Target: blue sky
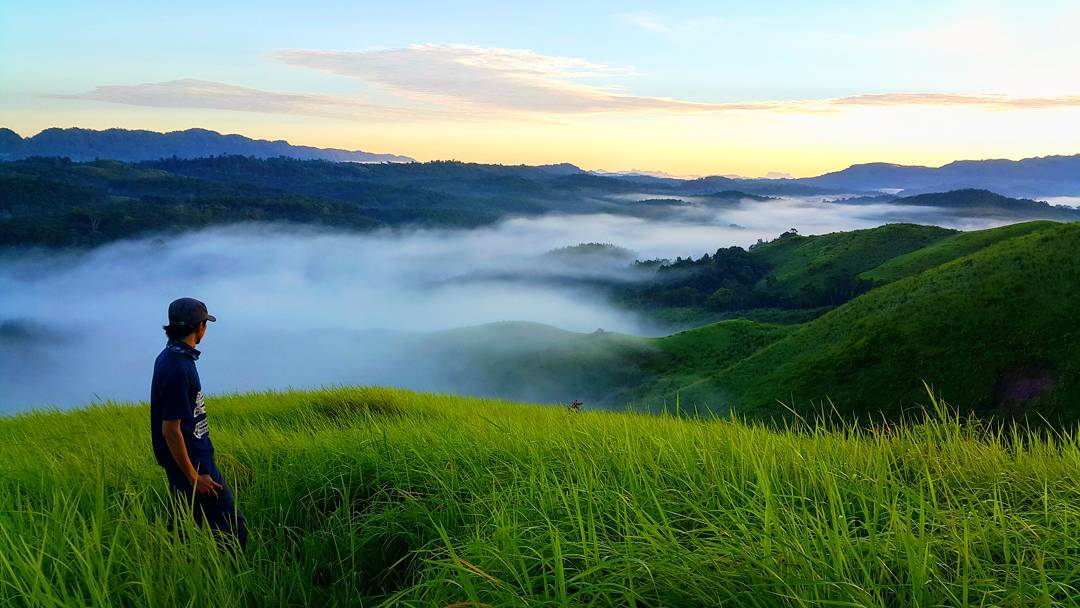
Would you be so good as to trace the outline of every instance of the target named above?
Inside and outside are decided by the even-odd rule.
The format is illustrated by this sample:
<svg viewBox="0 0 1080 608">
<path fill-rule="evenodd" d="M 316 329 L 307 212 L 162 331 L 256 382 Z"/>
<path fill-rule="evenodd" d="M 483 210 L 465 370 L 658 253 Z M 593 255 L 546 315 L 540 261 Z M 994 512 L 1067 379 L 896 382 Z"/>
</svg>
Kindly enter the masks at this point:
<svg viewBox="0 0 1080 608">
<path fill-rule="evenodd" d="M 938 163 L 952 158 L 1070 153 L 1080 131 L 1079 6 L 1064 2 L 663 2 L 393 2 L 10 2 L 0 5 L 0 122 L 27 136 L 47 126 L 123 127 L 162 130 L 197 126 L 309 144 L 399 152 L 422 158 L 452 157 L 493 162 L 574 162 L 608 169 L 653 168 L 679 173 L 788 171 L 805 175 L 863 160 Z"/>
</svg>

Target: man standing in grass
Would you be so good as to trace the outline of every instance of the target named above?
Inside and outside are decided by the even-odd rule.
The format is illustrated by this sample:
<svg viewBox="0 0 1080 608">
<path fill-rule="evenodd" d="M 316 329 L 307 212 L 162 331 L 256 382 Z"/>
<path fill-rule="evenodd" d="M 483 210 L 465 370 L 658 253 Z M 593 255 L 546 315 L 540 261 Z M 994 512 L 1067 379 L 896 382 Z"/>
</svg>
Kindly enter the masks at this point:
<svg viewBox="0 0 1080 608">
<path fill-rule="evenodd" d="M 155 361 L 150 400 L 152 446 L 157 462 L 164 468 L 172 494 L 178 498 L 184 509 L 192 509 L 196 523 L 209 525 L 220 540 L 238 542 L 242 549 L 246 544 L 247 532 L 244 517 L 235 504 L 234 496 L 224 481 L 215 463 L 206 410 L 199 376 L 195 363 L 201 354 L 195 347 L 205 335 L 208 321 L 216 321 L 201 301 L 191 298 L 180 298 L 171 303 L 168 310 L 169 325 L 163 326 L 169 341 Z"/>
</svg>

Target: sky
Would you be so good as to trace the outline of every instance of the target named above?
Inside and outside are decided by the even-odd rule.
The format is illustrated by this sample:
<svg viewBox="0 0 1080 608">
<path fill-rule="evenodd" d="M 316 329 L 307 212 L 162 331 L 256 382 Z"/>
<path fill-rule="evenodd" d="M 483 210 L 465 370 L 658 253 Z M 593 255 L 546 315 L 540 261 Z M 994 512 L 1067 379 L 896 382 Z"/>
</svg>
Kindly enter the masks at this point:
<svg viewBox="0 0 1080 608">
<path fill-rule="evenodd" d="M 661 171 L 677 175 L 734 174 L 759 177 L 773 171 L 806 177 L 869 161 L 938 165 L 957 159 L 1016 158 L 1080 152 L 1080 35 L 1080 3 L 1051 1 L 767 2 L 492 2 L 464 0 L 453 2 L 182 2 L 5 0 L 0 8 L 0 123 L 27 137 L 47 127 L 134 128 L 164 131 L 196 127 L 302 144 L 404 154 L 420 160 L 446 159 L 513 164 L 571 162 L 588 169 Z"/>
</svg>

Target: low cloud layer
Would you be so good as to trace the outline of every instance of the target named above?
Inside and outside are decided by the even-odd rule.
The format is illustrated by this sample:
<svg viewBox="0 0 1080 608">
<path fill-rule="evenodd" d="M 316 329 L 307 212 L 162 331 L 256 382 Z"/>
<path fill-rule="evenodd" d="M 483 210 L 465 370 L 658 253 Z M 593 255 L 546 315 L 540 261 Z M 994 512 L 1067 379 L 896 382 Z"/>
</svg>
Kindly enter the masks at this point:
<svg viewBox="0 0 1080 608">
<path fill-rule="evenodd" d="M 633 250 L 639 258 L 695 256 L 731 245 L 747 245 L 795 226 L 805 234 L 872 226 L 889 219 L 949 223 L 933 209 L 838 205 L 790 200 L 737 204 L 721 210 L 692 209 L 672 222 L 611 215 L 557 216 L 510 220 L 493 227 L 464 231 L 427 231 L 356 234 L 250 224 L 212 229 L 171 238 L 149 238 L 112 244 L 84 253 L 5 251 L 0 256 L 0 413 L 46 405 L 73 406 L 101 399 L 144 400 L 147 394 L 153 360 L 165 342 L 161 329 L 168 302 L 181 295 L 202 298 L 219 319 L 208 332 L 200 367 L 208 392 L 367 383 L 449 390 L 455 385 L 432 384 L 440 360 L 400 361 L 404 346 L 429 332 L 499 321 L 535 321 L 574 331 L 604 330 L 653 335 L 662 330 L 629 312 L 614 308 L 570 279 L 592 276 L 634 281 L 626 265 L 610 261 L 568 265 L 543 253 L 580 242 L 610 242 Z"/>
</svg>

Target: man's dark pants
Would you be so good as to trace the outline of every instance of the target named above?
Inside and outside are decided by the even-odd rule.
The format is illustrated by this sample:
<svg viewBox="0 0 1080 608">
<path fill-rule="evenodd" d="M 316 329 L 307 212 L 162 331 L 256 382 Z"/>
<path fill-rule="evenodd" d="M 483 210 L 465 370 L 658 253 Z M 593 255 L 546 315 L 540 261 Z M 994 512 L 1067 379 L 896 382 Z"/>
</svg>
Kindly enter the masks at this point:
<svg viewBox="0 0 1080 608">
<path fill-rule="evenodd" d="M 214 480 L 223 486 L 218 492 L 216 497 L 210 494 L 200 494 L 195 492 L 191 483 L 179 472 L 165 468 L 172 494 L 181 504 L 180 508 L 184 511 L 190 510 L 197 524 L 210 526 L 218 540 L 225 543 L 238 543 L 242 551 L 247 545 L 247 530 L 245 518 L 240 510 L 236 507 L 235 500 L 230 488 L 225 483 L 215 463 L 211 462 L 201 473 L 208 473 Z"/>
</svg>

